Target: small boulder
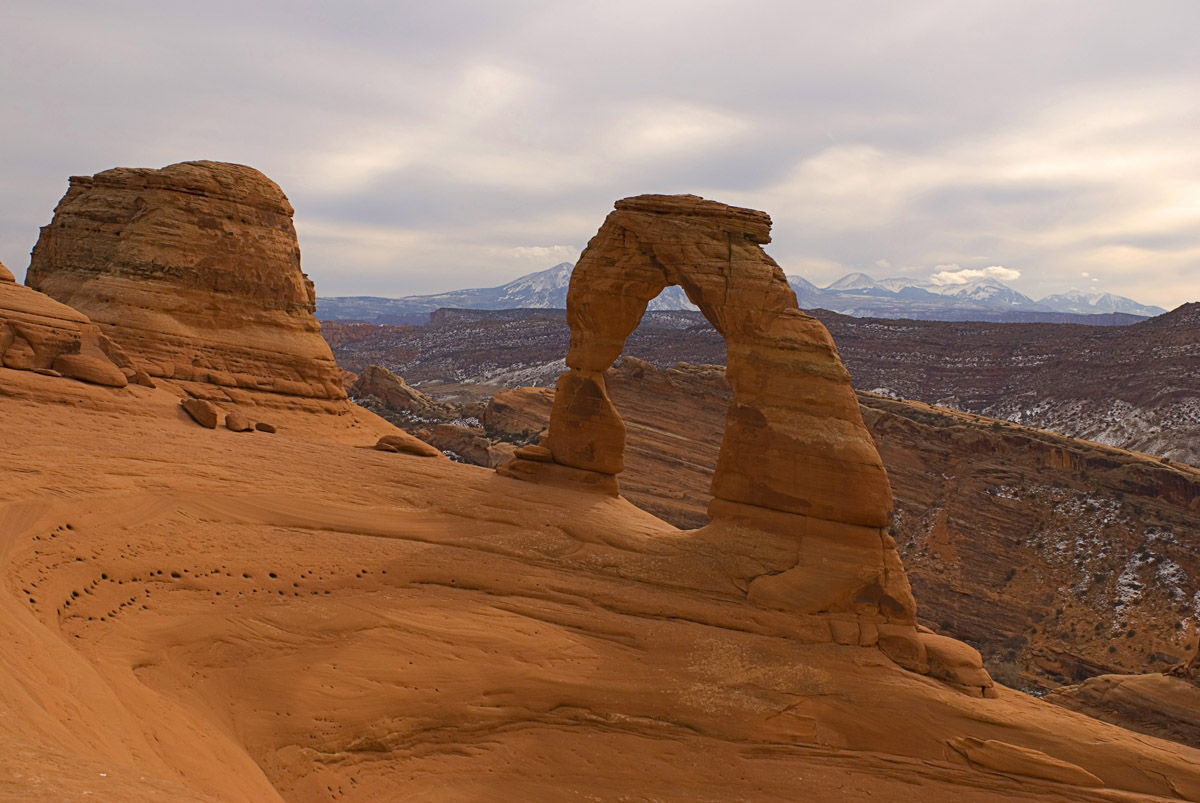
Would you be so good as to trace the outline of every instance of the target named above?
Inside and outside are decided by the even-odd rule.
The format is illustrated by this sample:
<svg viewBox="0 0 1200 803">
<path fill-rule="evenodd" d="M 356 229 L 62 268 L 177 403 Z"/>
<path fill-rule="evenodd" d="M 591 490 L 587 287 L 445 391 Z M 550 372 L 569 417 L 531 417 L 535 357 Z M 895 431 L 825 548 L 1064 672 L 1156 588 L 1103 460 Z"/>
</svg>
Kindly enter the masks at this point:
<svg viewBox="0 0 1200 803">
<path fill-rule="evenodd" d="M 225 425 L 228 430 L 235 432 L 248 432 L 253 430 L 253 426 L 245 414 L 237 410 L 228 412 L 225 418 Z"/>
<path fill-rule="evenodd" d="M 276 426 L 265 422 L 257 422 L 254 426 L 257 431 L 273 434 L 277 431 Z"/>
<path fill-rule="evenodd" d="M 122 388 L 128 386 L 128 380 L 123 372 L 114 364 L 106 359 L 84 354 L 61 354 L 54 361 L 52 368 L 64 376 L 99 385 Z"/>
<path fill-rule="evenodd" d="M 394 434 L 381 437 L 374 448 L 378 450 L 410 454 L 423 457 L 446 458 L 441 452 L 434 447 L 408 434 Z"/>
<path fill-rule="evenodd" d="M 918 637 L 924 646 L 929 666 L 929 675 L 972 691 L 977 691 L 982 696 L 995 696 L 993 680 L 982 664 L 980 653 L 969 645 L 948 637 L 929 633 L 919 633 Z"/>
<path fill-rule="evenodd" d="M 219 417 L 218 410 L 211 402 L 199 399 L 189 398 L 181 401 L 181 406 L 195 422 L 204 427 L 215 430 Z"/>
<path fill-rule="evenodd" d="M 130 381 L 134 384 L 150 388 L 155 388 L 156 385 L 147 372 L 141 369 L 136 369 Z"/>
</svg>

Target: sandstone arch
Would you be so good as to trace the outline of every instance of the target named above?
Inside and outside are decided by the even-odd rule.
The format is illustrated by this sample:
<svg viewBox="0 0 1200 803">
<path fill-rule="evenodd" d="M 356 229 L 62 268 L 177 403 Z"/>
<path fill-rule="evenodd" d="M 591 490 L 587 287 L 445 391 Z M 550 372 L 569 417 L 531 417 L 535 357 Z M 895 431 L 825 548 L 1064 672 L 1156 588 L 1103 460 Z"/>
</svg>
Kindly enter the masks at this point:
<svg viewBox="0 0 1200 803">
<path fill-rule="evenodd" d="M 903 664 L 928 671 L 926 648 L 915 627 L 915 605 L 895 544 L 886 531 L 893 506 L 886 472 L 861 417 L 848 374 L 824 325 L 801 311 L 782 271 L 761 247 L 770 241 L 770 218 L 764 213 L 688 196 L 644 195 L 619 201 L 580 258 L 572 276 L 567 305 L 571 337 L 566 370 L 559 379 L 547 440 L 542 447 L 526 447 L 500 473 L 525 480 L 580 486 L 616 493 L 616 478 L 623 466 L 625 427 L 605 390 L 603 373 L 617 359 L 652 299 L 668 286 L 678 284 L 728 342 L 727 376 L 734 392 L 712 487 L 711 524 L 694 534 L 698 542 L 718 545 L 732 580 L 753 601 L 764 606 L 828 616 L 833 640 L 881 646 Z"/>
</svg>

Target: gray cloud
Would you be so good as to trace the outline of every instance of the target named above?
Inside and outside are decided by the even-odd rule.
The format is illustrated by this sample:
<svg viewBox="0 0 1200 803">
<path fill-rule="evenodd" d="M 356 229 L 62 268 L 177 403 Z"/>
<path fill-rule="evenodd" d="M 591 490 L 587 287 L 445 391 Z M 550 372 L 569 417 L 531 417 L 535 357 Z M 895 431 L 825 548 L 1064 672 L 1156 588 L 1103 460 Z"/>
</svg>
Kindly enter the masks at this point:
<svg viewBox="0 0 1200 803">
<path fill-rule="evenodd" d="M 498 283 L 579 252 L 617 198 L 642 192 L 691 192 L 767 210 L 777 222 L 771 253 L 787 270 L 823 284 L 850 270 L 926 276 L 942 263 L 975 270 L 999 264 L 1022 271 L 1015 287 L 1036 296 L 1081 284 L 1168 306 L 1199 298 L 1200 236 L 1200 56 L 1193 44 L 1200 6 L 1190 0 L 1036 2 L 1025 0 L 883 4 L 645 0 L 588 4 L 569 2 L 133 2 L 100 4 L 10 0 L 0 15 L 8 40 L 0 58 L 0 97 L 7 115 L 0 137 L 0 258 L 20 275 L 38 231 L 65 189 L 67 176 L 122 165 L 159 166 L 184 159 L 211 158 L 253 164 L 279 182 L 294 202 L 305 267 L 323 294 L 403 294 Z"/>
</svg>

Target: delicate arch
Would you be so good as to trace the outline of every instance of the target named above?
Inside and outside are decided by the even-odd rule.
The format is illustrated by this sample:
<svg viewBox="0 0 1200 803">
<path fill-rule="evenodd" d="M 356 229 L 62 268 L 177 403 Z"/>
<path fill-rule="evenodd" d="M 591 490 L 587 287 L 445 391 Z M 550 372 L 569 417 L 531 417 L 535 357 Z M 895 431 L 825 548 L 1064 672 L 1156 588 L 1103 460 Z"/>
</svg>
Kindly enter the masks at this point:
<svg viewBox="0 0 1200 803">
<path fill-rule="evenodd" d="M 888 479 L 830 334 L 820 322 L 801 311 L 782 271 L 760 247 L 771 240 L 768 215 L 689 196 L 646 195 L 619 201 L 581 256 L 572 275 L 566 307 L 571 336 L 565 371 L 559 379 L 546 443 L 517 451 L 517 458 L 499 469 L 505 476 L 617 493 L 616 475 L 622 470 L 626 428 L 605 390 L 603 372 L 614 363 L 654 297 L 669 285 L 679 285 L 727 341 L 727 376 L 733 391 L 708 507 L 712 523 L 695 534 L 698 539 L 719 543 L 733 582 L 756 604 L 810 613 L 848 613 L 871 622 L 904 627 L 898 650 L 911 652 L 906 660 L 919 663 L 921 650 L 915 639 L 915 605 L 893 541 L 886 532 L 893 507 Z"/>
<path fill-rule="evenodd" d="M 829 520 L 878 527 L 887 526 L 891 511 L 890 487 L 876 448 L 864 425 L 848 376 L 824 325 L 801 311 L 782 271 L 760 246 L 770 241 L 770 218 L 763 213 L 686 196 L 643 196 L 619 201 L 579 260 L 573 274 L 566 304 L 572 339 L 551 420 L 548 445 L 555 463 L 614 476 L 623 468 L 624 427 L 604 390 L 602 374 L 619 356 L 651 300 L 669 285 L 679 285 L 727 341 L 727 376 L 734 394 L 712 487 L 713 498 Z"/>
</svg>

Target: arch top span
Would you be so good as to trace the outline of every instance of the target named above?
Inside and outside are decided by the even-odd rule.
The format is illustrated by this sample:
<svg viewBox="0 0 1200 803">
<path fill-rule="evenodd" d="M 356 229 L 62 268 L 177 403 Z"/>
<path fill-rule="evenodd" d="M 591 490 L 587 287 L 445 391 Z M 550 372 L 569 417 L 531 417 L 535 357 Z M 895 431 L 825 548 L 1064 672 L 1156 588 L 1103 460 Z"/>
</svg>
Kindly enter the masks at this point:
<svg viewBox="0 0 1200 803">
<path fill-rule="evenodd" d="M 617 359 L 652 299 L 668 286 L 679 285 L 727 341 L 727 375 L 734 394 L 712 489 L 715 502 L 724 501 L 866 526 L 887 526 L 891 511 L 891 495 L 885 471 L 861 417 L 849 377 L 823 324 L 800 311 L 785 274 L 760 246 L 770 241 L 771 218 L 764 213 L 688 196 L 649 195 L 619 200 L 577 263 L 566 300 L 571 340 L 551 422 L 548 446 L 556 464 L 615 476 L 623 468 L 624 428 L 603 387 L 602 374 Z M 719 503 L 709 511 L 719 515 Z"/>
</svg>

